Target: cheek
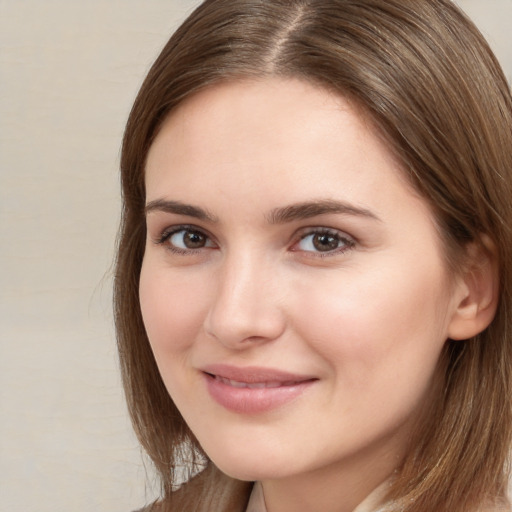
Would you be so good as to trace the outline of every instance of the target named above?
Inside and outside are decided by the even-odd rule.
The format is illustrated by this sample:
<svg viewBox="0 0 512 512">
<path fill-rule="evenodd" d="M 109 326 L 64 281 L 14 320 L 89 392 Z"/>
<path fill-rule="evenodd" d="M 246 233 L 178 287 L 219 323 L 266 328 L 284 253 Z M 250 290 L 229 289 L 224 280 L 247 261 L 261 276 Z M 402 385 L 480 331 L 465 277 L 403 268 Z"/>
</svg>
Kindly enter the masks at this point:
<svg viewBox="0 0 512 512">
<path fill-rule="evenodd" d="M 315 284 L 307 283 L 304 290 L 298 293 L 296 318 L 300 319 L 297 327 L 302 337 L 309 340 L 309 345 L 327 362 L 338 384 L 360 392 L 369 398 L 395 392 L 402 395 L 403 400 L 408 392 L 412 399 L 422 393 L 429 384 L 446 338 L 448 305 L 445 292 L 445 282 L 439 271 L 431 272 L 412 273 L 409 279 L 404 279 L 403 270 L 398 267 L 394 273 L 391 267 L 387 267 L 387 271 L 361 273 L 352 279 L 348 273 L 335 280 L 330 279 L 323 283 L 317 279 Z"/>
<path fill-rule="evenodd" d="M 145 259 L 142 266 L 139 288 L 139 295 L 143 320 L 150 343 L 157 359 L 166 353 L 177 353 L 187 350 L 201 327 L 205 311 L 204 300 L 206 292 L 203 282 L 202 294 L 198 292 L 202 289 L 197 287 L 194 278 L 179 272 L 170 272 L 167 268 L 159 266 Z"/>
</svg>

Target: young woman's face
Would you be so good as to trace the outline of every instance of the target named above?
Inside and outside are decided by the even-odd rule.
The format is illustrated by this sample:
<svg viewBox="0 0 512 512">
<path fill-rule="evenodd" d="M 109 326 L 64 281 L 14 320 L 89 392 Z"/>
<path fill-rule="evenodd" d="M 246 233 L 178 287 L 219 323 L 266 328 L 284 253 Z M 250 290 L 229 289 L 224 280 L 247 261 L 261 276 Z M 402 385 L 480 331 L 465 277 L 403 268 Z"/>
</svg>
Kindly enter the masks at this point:
<svg viewBox="0 0 512 512">
<path fill-rule="evenodd" d="M 409 187 L 394 158 L 363 117 L 344 99 L 301 81 L 279 79 L 218 85 L 188 100 L 166 120 L 149 153 L 146 172 L 148 233 L 140 283 L 140 298 L 144 322 L 155 357 L 167 390 L 206 452 L 220 468 L 232 476 L 249 480 L 277 479 L 332 468 L 338 472 L 352 464 L 370 469 L 378 459 L 391 472 L 402 457 L 413 422 L 417 420 L 435 380 L 435 371 L 457 304 L 457 285 L 448 276 L 431 210 Z"/>
</svg>

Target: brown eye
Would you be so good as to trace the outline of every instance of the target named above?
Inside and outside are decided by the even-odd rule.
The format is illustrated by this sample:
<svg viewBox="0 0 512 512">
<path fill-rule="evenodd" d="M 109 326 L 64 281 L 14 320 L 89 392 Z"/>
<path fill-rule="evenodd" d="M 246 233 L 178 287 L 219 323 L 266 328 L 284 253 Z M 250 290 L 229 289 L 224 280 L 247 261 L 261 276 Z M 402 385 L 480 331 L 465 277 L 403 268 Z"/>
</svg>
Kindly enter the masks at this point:
<svg viewBox="0 0 512 512">
<path fill-rule="evenodd" d="M 204 247 L 206 243 L 206 237 L 200 233 L 191 231 L 186 231 L 183 236 L 183 242 L 186 247 L 190 249 L 194 249 Z"/>
<path fill-rule="evenodd" d="M 317 234 L 313 235 L 312 239 L 312 243 L 315 249 L 322 252 L 327 251 L 331 251 L 336 249 L 339 247 L 340 241 L 338 237 L 330 234 L 325 233 L 323 234 Z"/>
<path fill-rule="evenodd" d="M 295 246 L 294 250 L 298 250 L 313 253 L 338 253 L 343 252 L 353 247 L 355 243 L 354 240 L 343 233 L 335 230 L 325 229 L 320 229 L 304 235 Z"/>
<path fill-rule="evenodd" d="M 173 248 L 180 250 L 193 250 L 208 247 L 213 247 L 214 245 L 208 237 L 203 232 L 188 228 L 182 228 L 165 237 L 168 244 Z"/>
</svg>

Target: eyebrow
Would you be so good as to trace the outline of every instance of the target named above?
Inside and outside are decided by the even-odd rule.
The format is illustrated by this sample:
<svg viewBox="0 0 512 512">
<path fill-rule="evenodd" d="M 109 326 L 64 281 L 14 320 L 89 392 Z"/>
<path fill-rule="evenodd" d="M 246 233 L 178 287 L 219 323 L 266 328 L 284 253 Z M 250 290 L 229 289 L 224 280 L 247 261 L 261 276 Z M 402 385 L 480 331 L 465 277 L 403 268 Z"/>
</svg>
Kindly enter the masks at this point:
<svg viewBox="0 0 512 512">
<path fill-rule="evenodd" d="M 319 200 L 293 204 L 285 207 L 273 209 L 268 217 L 270 223 L 274 224 L 278 224 L 290 222 L 298 220 L 302 220 L 321 215 L 330 214 L 341 214 L 353 216 L 364 217 L 378 221 L 382 220 L 374 213 L 367 209 L 359 207 L 341 201 L 326 199 L 328 200 Z"/>
<path fill-rule="evenodd" d="M 206 210 L 202 208 L 177 201 L 161 199 L 157 199 L 146 204 L 145 209 L 145 214 L 147 214 L 156 211 L 187 216 L 214 223 L 218 222 L 217 218 Z"/>
<path fill-rule="evenodd" d="M 281 224 L 327 214 L 341 214 L 353 216 L 363 217 L 380 221 L 381 219 L 374 213 L 367 209 L 355 206 L 345 202 L 328 199 L 323 199 L 293 204 L 283 207 L 273 209 L 267 217 L 270 224 Z M 195 206 L 178 201 L 162 199 L 156 199 L 148 203 L 145 207 L 145 214 L 157 211 L 173 214 L 188 216 L 213 223 L 218 223 L 218 218 L 201 207 Z"/>
</svg>

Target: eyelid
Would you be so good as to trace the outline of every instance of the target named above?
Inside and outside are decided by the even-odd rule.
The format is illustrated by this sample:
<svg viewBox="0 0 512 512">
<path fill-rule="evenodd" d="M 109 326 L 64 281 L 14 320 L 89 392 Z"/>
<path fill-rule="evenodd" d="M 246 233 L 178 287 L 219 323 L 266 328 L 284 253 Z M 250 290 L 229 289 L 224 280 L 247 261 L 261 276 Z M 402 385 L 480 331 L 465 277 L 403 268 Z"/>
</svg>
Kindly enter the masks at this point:
<svg viewBox="0 0 512 512">
<path fill-rule="evenodd" d="M 175 234 L 181 231 L 190 231 L 197 232 L 201 234 L 214 244 L 217 245 L 215 239 L 204 229 L 192 224 L 181 224 L 169 226 L 160 231 L 159 235 L 152 241 L 157 245 L 163 245 Z M 174 252 L 182 254 L 185 253 L 192 253 L 207 248 L 212 248 L 208 246 L 195 249 L 183 249 L 169 245 L 166 248 Z"/>
<path fill-rule="evenodd" d="M 312 257 L 325 257 L 339 255 L 353 249 L 357 242 L 356 238 L 341 230 L 323 226 L 313 226 L 300 229 L 293 238 L 292 248 L 291 247 L 292 252 L 301 252 Z M 297 245 L 307 237 L 316 234 L 323 235 L 321 234 L 331 235 L 337 237 L 340 241 L 345 243 L 345 246 L 335 249 L 327 251 L 310 251 L 299 249 L 294 249 L 293 247 Z"/>
<path fill-rule="evenodd" d="M 298 229 L 292 237 L 289 250 L 292 252 L 300 252 L 310 257 L 325 257 L 339 255 L 351 250 L 358 243 L 356 238 L 341 230 L 334 228 L 323 226 L 309 226 Z M 154 244 L 165 246 L 166 249 L 179 254 L 191 254 L 207 249 L 212 249 L 211 245 L 198 248 L 189 248 L 185 249 L 171 245 L 166 243 L 173 235 L 182 231 L 191 231 L 200 233 L 210 242 L 216 247 L 218 243 L 212 235 L 205 229 L 193 224 L 175 224 L 167 227 L 161 230 L 157 236 L 152 240 Z M 320 235 L 325 234 L 337 237 L 344 245 L 336 249 L 325 251 L 312 251 L 295 248 L 299 243 L 307 237 L 316 234 Z"/>
</svg>

